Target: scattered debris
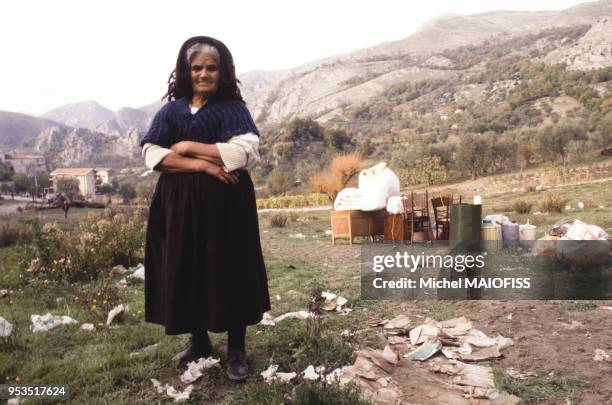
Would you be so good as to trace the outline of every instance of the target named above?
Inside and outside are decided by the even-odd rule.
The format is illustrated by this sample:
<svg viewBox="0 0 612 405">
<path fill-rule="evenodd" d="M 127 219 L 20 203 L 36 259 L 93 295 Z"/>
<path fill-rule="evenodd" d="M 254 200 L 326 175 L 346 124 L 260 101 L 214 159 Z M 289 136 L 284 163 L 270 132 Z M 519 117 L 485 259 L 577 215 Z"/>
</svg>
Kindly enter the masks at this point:
<svg viewBox="0 0 612 405">
<path fill-rule="evenodd" d="M 409 330 L 410 320 L 407 316 L 402 314 L 389 321 L 384 321 L 384 333 L 392 335 L 405 334 Z"/>
<path fill-rule="evenodd" d="M 474 365 L 455 360 L 449 360 L 449 364 L 443 364 L 433 363 L 429 369 L 434 372 L 447 374 L 453 377 L 452 382 L 457 385 L 462 386 L 467 395 L 478 398 L 488 398 L 487 394 L 488 390 L 494 388 L 493 372 L 492 368 L 488 366 Z"/>
<path fill-rule="evenodd" d="M 160 394 L 164 392 L 170 397 L 174 399 L 174 402 L 180 402 L 189 399 L 191 393 L 193 389 L 193 385 L 189 385 L 185 390 L 181 391 L 176 390 L 172 385 L 166 384 L 162 386 L 160 382 L 155 379 L 150 379 L 154 386 Z"/>
<path fill-rule="evenodd" d="M 316 372 L 314 367 L 313 365 L 309 365 L 303 372 L 303 378 L 307 380 L 315 381 L 319 379 L 320 377 L 319 373 Z"/>
<path fill-rule="evenodd" d="M 326 236 L 330 236 L 332 235 L 332 231 L 330 230 L 326 230 L 325 233 Z"/>
<path fill-rule="evenodd" d="M 209 357 L 205 359 L 201 358 L 196 361 L 189 362 L 187 370 L 183 373 L 180 377 L 181 382 L 188 384 L 194 382 L 202 376 L 202 370 L 218 366 L 220 359 L 214 359 L 213 357 Z"/>
<path fill-rule="evenodd" d="M 291 234 L 290 233 L 289 238 L 300 239 L 305 239 L 306 237 L 305 235 L 301 233 L 296 233 L 298 234 Z"/>
<path fill-rule="evenodd" d="M 596 349 L 595 352 L 595 356 L 594 354 L 593 360 L 597 362 L 604 362 L 602 361 L 611 362 L 612 358 L 608 353 L 601 349 Z"/>
<path fill-rule="evenodd" d="M 140 264 L 139 264 L 131 274 L 126 277 L 129 279 L 137 279 L 144 280 L 145 278 L 145 269 L 144 265 Z"/>
<path fill-rule="evenodd" d="M 123 317 L 128 307 L 123 305 L 124 304 L 120 304 L 112 309 L 108 314 L 106 324 L 108 326 L 115 320 L 120 321 Z"/>
<path fill-rule="evenodd" d="M 491 400 L 495 404 L 516 404 L 519 399 L 506 393 L 497 391 L 494 387 L 492 367 L 467 363 L 497 358 L 502 355 L 501 350 L 513 345 L 513 340 L 502 336 L 491 337 L 474 327 L 471 321 L 464 316 L 440 322 L 428 318 L 422 324 L 411 328 L 407 316 L 400 316 L 390 320 L 371 319 L 368 323 L 371 327 L 383 326 L 384 335 L 388 343 L 382 351 L 370 349 L 355 351 L 353 365 L 342 369 L 339 373 L 341 385 L 354 381 L 361 387 L 364 397 L 377 403 L 397 403 L 408 393 L 401 390 L 419 391 L 420 384 L 426 384 L 436 381 L 440 384 L 436 394 L 427 392 L 427 388 L 423 388 L 423 395 L 437 403 L 481 403 L 475 399 Z M 450 384 L 442 377 L 434 377 L 430 373 L 451 375 Z M 424 367 L 420 362 L 430 360 L 429 367 Z M 400 355 L 406 359 L 415 361 L 400 361 Z M 416 380 L 409 385 L 406 379 Z M 468 401 L 462 402 L 462 395 Z M 444 356 L 437 356 L 440 351 Z"/>
<path fill-rule="evenodd" d="M 83 323 L 80 327 L 80 329 L 88 331 L 92 331 L 96 329 L 92 323 Z"/>
<path fill-rule="evenodd" d="M 263 314 L 262 322 L 261 320 L 260 323 L 260 324 L 266 326 L 275 326 L 274 318 L 268 313 L 267 312 Z"/>
<path fill-rule="evenodd" d="M 0 317 L 0 337 L 7 337 L 11 335 L 13 327 L 13 325 L 6 320 L 6 319 L 1 316 Z"/>
<path fill-rule="evenodd" d="M 44 315 L 31 315 L 30 319 L 32 324 L 30 327 L 33 333 L 40 332 L 45 332 L 60 325 L 64 325 L 78 323 L 76 320 L 68 316 L 55 316 L 48 313 Z"/>
<path fill-rule="evenodd" d="M 122 265 L 117 265 L 116 267 L 115 265 L 110 273 L 123 275 L 127 273 L 129 271 Z"/>
<path fill-rule="evenodd" d="M 612 306 L 599 305 L 598 304 L 597 309 L 603 310 L 607 310 L 612 311 Z"/>
<path fill-rule="evenodd" d="M 424 361 L 428 359 L 442 349 L 442 344 L 439 340 L 435 339 L 435 340 L 427 342 L 423 344 L 417 349 L 403 356 L 409 360 Z"/>
<path fill-rule="evenodd" d="M 11 292 L 13 291 L 5 289 L 1 289 L 0 292 L 0 299 L 6 297 L 4 296 L 8 296 L 8 295 L 13 293 Z"/>
<path fill-rule="evenodd" d="M 267 369 L 260 374 L 266 383 L 271 384 L 275 382 L 287 383 L 294 379 L 298 374 L 294 372 L 285 373 L 281 372 L 277 372 L 279 365 L 270 365 Z"/>
<path fill-rule="evenodd" d="M 335 311 L 339 313 L 347 313 L 353 310 L 346 308 L 346 309 L 342 307 L 349 301 L 345 298 L 329 292 L 322 292 L 320 296 L 326 300 L 321 307 L 324 311 Z"/>
<path fill-rule="evenodd" d="M 116 283 L 116 287 L 121 288 L 122 288 L 126 287 L 128 283 L 127 284 L 127 280 L 125 277 L 121 279 Z"/>
<path fill-rule="evenodd" d="M 311 318 L 315 318 L 318 316 L 314 313 L 305 311 L 299 311 L 295 312 L 292 312 L 286 313 L 275 318 L 273 320 L 274 323 L 277 323 L 289 318 L 293 318 L 297 319 L 304 320 Z"/>
</svg>

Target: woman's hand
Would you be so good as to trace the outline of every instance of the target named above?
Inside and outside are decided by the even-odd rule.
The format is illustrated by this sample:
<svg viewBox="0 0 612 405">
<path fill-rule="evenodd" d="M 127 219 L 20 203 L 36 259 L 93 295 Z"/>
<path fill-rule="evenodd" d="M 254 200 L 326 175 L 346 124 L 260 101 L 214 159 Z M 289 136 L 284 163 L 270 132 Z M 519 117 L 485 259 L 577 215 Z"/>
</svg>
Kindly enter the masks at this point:
<svg viewBox="0 0 612 405">
<path fill-rule="evenodd" d="M 214 177 L 227 184 L 237 184 L 239 181 L 237 173 L 233 172 L 227 173 L 221 166 L 211 163 L 207 161 L 201 160 L 202 164 L 202 171 Z"/>
<path fill-rule="evenodd" d="M 170 147 L 171 150 L 176 153 L 183 156 L 189 156 L 190 147 L 191 145 L 191 141 L 181 141 L 174 144 Z"/>
</svg>

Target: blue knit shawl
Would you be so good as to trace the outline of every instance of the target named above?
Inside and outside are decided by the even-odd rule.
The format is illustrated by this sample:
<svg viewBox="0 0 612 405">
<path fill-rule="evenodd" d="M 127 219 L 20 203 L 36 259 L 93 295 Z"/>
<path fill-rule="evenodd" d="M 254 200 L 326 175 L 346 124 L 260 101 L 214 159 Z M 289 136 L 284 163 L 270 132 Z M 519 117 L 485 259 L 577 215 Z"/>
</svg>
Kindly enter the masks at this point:
<svg viewBox="0 0 612 405">
<path fill-rule="evenodd" d="M 219 142 L 225 142 L 234 136 L 250 132 L 259 136 L 259 132 L 244 101 L 238 100 L 221 100 L 211 99 L 195 114 L 190 113 L 189 100 L 186 96 L 167 103 L 156 113 L 149 129 L 140 142 L 140 147 L 149 142 L 167 148 L 180 141 L 187 140 L 211 144 Z"/>
</svg>

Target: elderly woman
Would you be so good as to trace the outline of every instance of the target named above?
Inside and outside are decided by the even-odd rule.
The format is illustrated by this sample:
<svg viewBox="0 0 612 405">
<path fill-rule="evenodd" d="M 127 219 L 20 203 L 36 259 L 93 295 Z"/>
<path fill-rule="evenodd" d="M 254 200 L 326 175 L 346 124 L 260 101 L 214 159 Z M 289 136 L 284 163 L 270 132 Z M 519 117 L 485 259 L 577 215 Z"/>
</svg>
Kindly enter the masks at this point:
<svg viewBox="0 0 612 405">
<path fill-rule="evenodd" d="M 190 343 L 174 358 L 181 364 L 211 355 L 212 347 L 207 331 L 228 332 L 227 375 L 233 381 L 245 380 L 248 372 L 245 351 L 246 326 L 258 323 L 270 306 L 265 266 L 262 256 L 253 184 L 247 170 L 259 160 L 258 148 L 259 132 L 241 96 L 231 54 L 223 43 L 212 38 L 199 36 L 188 39 L 180 48 L 174 72 L 170 76 L 166 103 L 154 118 L 150 128 L 140 143 L 147 166 L 161 173 L 150 205 L 145 250 L 145 321 L 164 325 L 167 335 L 191 333 Z"/>
</svg>

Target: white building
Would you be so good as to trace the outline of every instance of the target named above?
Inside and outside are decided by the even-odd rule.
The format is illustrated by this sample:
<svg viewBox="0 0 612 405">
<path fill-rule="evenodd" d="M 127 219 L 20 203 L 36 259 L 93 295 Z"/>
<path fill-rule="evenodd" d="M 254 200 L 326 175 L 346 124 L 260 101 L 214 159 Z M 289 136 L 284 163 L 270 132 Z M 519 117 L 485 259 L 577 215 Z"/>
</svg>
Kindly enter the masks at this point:
<svg viewBox="0 0 612 405">
<path fill-rule="evenodd" d="M 50 173 L 51 178 L 55 190 L 57 193 L 57 181 L 61 178 L 74 178 L 78 181 L 80 193 L 86 198 L 90 197 L 94 197 L 96 190 L 96 171 L 92 168 L 58 168 Z"/>
<path fill-rule="evenodd" d="M 97 176 L 100 180 L 100 185 L 106 184 L 110 184 L 111 176 L 111 168 L 105 168 L 97 167 L 93 169 L 96 173 Z"/>
<path fill-rule="evenodd" d="M 47 172 L 46 162 L 44 156 L 33 154 L 22 154 L 4 153 L 0 153 L 0 160 L 9 164 L 12 166 L 15 173 L 23 173 L 29 176 L 34 176 L 39 171 Z"/>
</svg>

